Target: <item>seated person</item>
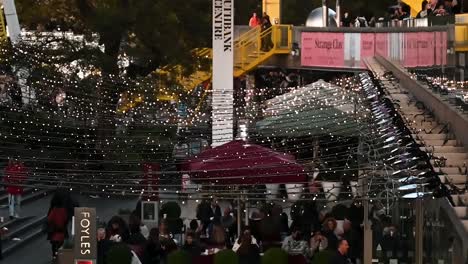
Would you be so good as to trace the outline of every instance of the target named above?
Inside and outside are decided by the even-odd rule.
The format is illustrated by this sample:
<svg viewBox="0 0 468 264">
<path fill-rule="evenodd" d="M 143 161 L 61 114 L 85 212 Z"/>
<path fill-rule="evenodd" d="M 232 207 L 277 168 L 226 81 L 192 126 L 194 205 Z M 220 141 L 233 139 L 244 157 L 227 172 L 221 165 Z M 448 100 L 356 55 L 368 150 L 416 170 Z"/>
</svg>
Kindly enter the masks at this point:
<svg viewBox="0 0 468 264">
<path fill-rule="evenodd" d="M 310 251 L 308 245 L 306 241 L 302 240 L 302 236 L 301 232 L 297 227 L 293 228 L 292 232 L 290 236 L 286 237 L 282 244 L 282 249 L 288 253 L 290 255 L 301 255 L 305 257 L 307 257 L 310 255 Z"/>
<path fill-rule="evenodd" d="M 326 237 L 322 235 L 320 231 L 316 231 L 313 236 L 310 240 L 310 246 L 311 254 L 313 254 L 317 252 L 322 251 L 328 248 L 328 241 Z"/>
<path fill-rule="evenodd" d="M 192 232 L 188 231 L 186 235 L 184 247 L 183 245 L 182 250 L 189 254 L 191 258 L 198 256 L 200 256 L 202 252 L 202 248 L 201 247 L 196 239 L 196 235 Z"/>
<path fill-rule="evenodd" d="M 247 226 L 244 230 L 243 235 L 249 235 L 247 236 L 251 238 L 251 244 L 258 246 L 257 240 L 251 234 L 251 232 L 249 228 Z M 242 236 L 240 238 L 236 240 L 232 248 L 232 249 L 235 253 L 239 248 L 241 246 L 241 242 Z"/>
</svg>

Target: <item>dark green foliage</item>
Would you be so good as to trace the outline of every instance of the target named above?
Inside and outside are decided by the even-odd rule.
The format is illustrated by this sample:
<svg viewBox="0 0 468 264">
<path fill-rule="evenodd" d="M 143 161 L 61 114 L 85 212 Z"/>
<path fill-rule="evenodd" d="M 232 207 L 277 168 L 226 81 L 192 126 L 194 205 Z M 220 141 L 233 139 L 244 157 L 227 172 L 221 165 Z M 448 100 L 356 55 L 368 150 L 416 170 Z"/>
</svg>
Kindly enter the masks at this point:
<svg viewBox="0 0 468 264">
<path fill-rule="evenodd" d="M 173 63 L 193 64 L 191 49 L 201 47 L 209 47 L 211 43 L 211 1 L 201 0 L 191 0 L 189 5 L 185 0 L 163 0 L 159 1 L 147 0 L 48 0 L 41 1 L 28 0 L 17 0 L 18 12 L 22 26 L 28 29 L 35 30 L 39 28 L 49 31 L 59 28 L 63 30 L 71 30 L 76 33 L 84 33 L 88 35 L 99 33 L 99 42 L 104 45 L 104 51 L 99 54 L 99 67 L 106 73 L 118 73 L 117 61 L 118 55 L 123 52 L 135 58 L 127 73 L 131 75 L 146 75 L 158 67 Z"/>
<path fill-rule="evenodd" d="M 191 262 L 191 261 L 190 257 L 187 252 L 180 250 L 179 250 L 171 252 L 168 256 L 167 261 L 168 264 L 190 264 Z"/>
<path fill-rule="evenodd" d="M 267 250 L 262 258 L 262 264 L 287 264 L 288 262 L 288 255 L 285 251 L 280 248 L 269 248 L 271 249 Z"/>
<path fill-rule="evenodd" d="M 320 251 L 315 254 L 314 255 L 313 259 L 313 263 L 320 264 L 328 264 L 330 259 L 333 255 L 334 254 L 332 251 L 328 250 L 323 250 L 325 251 Z"/>
<path fill-rule="evenodd" d="M 215 254 L 214 260 L 214 264 L 238 264 L 238 257 L 236 253 L 234 251 L 230 250 L 223 250 Z"/>
</svg>

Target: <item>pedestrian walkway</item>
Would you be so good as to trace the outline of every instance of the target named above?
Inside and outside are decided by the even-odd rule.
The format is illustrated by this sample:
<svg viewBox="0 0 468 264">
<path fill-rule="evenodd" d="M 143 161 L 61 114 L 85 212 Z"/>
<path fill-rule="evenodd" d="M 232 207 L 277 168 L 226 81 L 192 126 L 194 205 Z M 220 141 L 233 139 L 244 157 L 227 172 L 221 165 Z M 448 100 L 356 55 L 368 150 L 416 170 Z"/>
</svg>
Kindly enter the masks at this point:
<svg viewBox="0 0 468 264">
<path fill-rule="evenodd" d="M 41 235 L 6 257 L 1 263 L 4 264 L 15 264 L 30 263 L 41 264 L 50 263 L 51 259 L 51 248 L 49 243 L 46 239 L 46 235 Z M 116 198 L 106 198 L 94 199 L 87 196 L 79 196 L 77 198 L 80 206 L 96 208 L 97 214 L 100 221 L 108 221 L 110 218 L 118 213 L 119 209 L 134 209 L 137 201 L 137 199 L 124 198 L 120 199 Z M 46 215 L 49 208 L 51 195 L 47 197 L 36 201 L 26 205 L 22 208 L 23 216 L 31 216 Z M 5 214 L 7 213 L 4 208 L 1 213 Z"/>
</svg>

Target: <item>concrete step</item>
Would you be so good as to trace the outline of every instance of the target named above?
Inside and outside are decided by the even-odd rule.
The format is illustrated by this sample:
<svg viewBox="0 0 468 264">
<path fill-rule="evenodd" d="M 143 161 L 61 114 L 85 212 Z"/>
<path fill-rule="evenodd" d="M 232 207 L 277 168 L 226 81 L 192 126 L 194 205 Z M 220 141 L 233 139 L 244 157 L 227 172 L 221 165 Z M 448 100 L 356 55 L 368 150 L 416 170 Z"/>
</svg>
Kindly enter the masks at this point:
<svg viewBox="0 0 468 264">
<path fill-rule="evenodd" d="M 444 127 L 436 122 L 420 121 L 414 121 L 410 123 L 409 123 L 411 127 L 418 129 L 425 129 L 428 131 L 436 127 Z"/>
<path fill-rule="evenodd" d="M 456 207 L 457 206 L 462 205 L 461 198 L 460 200 L 459 195 L 451 195 L 453 201 Z"/>
<path fill-rule="evenodd" d="M 44 190 L 35 190 L 31 189 L 31 191 L 23 195 L 21 200 L 21 204 L 25 204 L 37 200 L 46 196 L 50 193 L 49 192 Z M 0 197 L 0 203 L 5 204 L 2 206 L 8 206 L 8 195 L 5 195 Z"/>
<path fill-rule="evenodd" d="M 466 231 L 468 232 L 468 220 L 462 220 L 462 222 L 464 226 Z"/>
<path fill-rule="evenodd" d="M 420 109 L 417 108 L 414 104 L 408 105 L 407 102 L 406 102 L 401 103 L 400 101 L 400 111 L 401 111 L 405 114 L 410 113 L 414 114 L 415 113 L 424 113 L 424 111 Z"/>
<path fill-rule="evenodd" d="M 432 134 L 420 133 L 418 134 L 412 134 L 413 138 L 419 138 L 425 140 L 445 140 L 447 136 L 446 134 Z M 451 139 L 450 135 L 449 138 L 450 139 Z"/>
<path fill-rule="evenodd" d="M 458 207 L 454 207 L 454 209 L 458 217 L 464 219 L 464 218 L 468 218 L 468 207 L 464 206 L 456 206 Z"/>
<path fill-rule="evenodd" d="M 442 171 L 442 173 L 449 175 L 455 175 L 460 173 L 459 168 L 457 167 L 436 167 L 433 169 L 437 172 Z"/>
<path fill-rule="evenodd" d="M 445 166 L 452 167 L 452 166 L 457 167 L 463 167 L 468 165 L 468 160 L 464 159 L 447 159 L 445 162 Z M 436 168 L 435 164 L 435 160 L 430 160 L 431 164 Z"/>
<path fill-rule="evenodd" d="M 424 143 L 427 146 L 459 146 L 457 140 L 449 140 L 446 142 L 443 140 L 424 140 L 424 141 L 420 143 Z"/>
<path fill-rule="evenodd" d="M 8 239 L 5 240 L 3 243 L 3 255 L 6 256 L 12 253 L 16 250 L 22 247 L 28 243 L 33 239 L 44 233 L 43 228 L 44 221 L 48 218 L 44 215 L 45 216 L 35 217 L 28 221 L 11 232 Z M 10 238 L 14 238 L 13 237 L 20 239 L 17 241 Z"/>
<path fill-rule="evenodd" d="M 433 148 L 432 147 L 430 148 L 421 147 L 420 149 L 424 151 L 428 150 L 429 152 L 437 154 L 440 153 L 467 153 L 468 155 L 468 150 L 463 147 L 444 146 L 437 146 Z"/>
<path fill-rule="evenodd" d="M 467 183 L 468 179 L 468 176 L 466 175 L 462 175 L 456 174 L 458 175 L 443 175 L 439 176 L 442 183 L 450 183 L 458 185 Z"/>
<path fill-rule="evenodd" d="M 455 194 L 451 195 L 453 201 L 455 205 L 455 207 L 459 207 L 468 206 L 468 193 L 464 193 L 466 194 Z"/>
<path fill-rule="evenodd" d="M 443 157 L 447 159 L 448 160 L 460 161 L 462 160 L 466 161 L 468 158 L 468 153 L 450 153 L 436 152 L 432 154 L 434 154 L 434 157 Z"/>
</svg>

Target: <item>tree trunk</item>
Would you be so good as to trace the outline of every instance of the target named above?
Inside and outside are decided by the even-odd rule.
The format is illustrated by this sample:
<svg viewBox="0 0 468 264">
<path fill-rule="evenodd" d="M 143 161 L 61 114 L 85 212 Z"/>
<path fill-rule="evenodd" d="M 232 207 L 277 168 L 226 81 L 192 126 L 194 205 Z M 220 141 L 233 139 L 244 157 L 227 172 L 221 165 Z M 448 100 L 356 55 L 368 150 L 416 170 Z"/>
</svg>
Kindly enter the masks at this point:
<svg viewBox="0 0 468 264">
<path fill-rule="evenodd" d="M 105 50 L 103 55 L 102 68 L 101 67 L 103 81 L 102 85 L 98 88 L 99 100 L 98 124 L 97 145 L 97 150 L 100 151 L 105 160 L 110 151 L 110 146 L 112 146 L 112 142 L 110 141 L 113 137 L 115 132 L 115 112 L 119 98 L 120 93 L 123 88 L 119 81 L 118 54 L 119 56 L 120 46 L 122 39 L 122 34 L 109 34 L 103 33 L 101 39 L 104 43 Z"/>
</svg>

